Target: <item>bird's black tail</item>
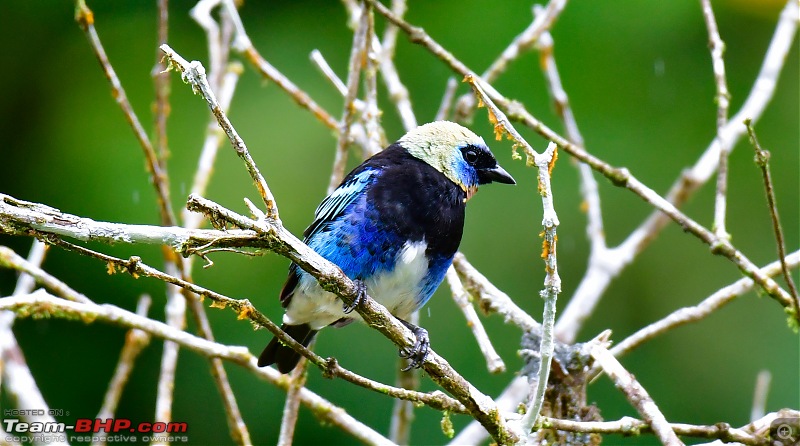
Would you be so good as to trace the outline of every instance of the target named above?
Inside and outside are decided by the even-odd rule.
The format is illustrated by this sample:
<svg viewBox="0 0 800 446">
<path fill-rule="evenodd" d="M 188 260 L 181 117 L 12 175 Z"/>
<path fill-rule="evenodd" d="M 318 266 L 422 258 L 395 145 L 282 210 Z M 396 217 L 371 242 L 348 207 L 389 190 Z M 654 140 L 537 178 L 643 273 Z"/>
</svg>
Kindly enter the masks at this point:
<svg viewBox="0 0 800 446">
<path fill-rule="evenodd" d="M 278 369 L 281 373 L 288 373 L 295 368 L 301 357 L 301 355 L 289 347 L 282 344 L 277 337 L 274 337 L 259 356 L 258 365 L 260 367 L 276 364 Z M 296 325 L 289 325 L 283 324 L 281 328 L 289 335 L 304 346 L 308 346 L 316 334 L 318 330 L 312 330 L 308 324 Z"/>
</svg>

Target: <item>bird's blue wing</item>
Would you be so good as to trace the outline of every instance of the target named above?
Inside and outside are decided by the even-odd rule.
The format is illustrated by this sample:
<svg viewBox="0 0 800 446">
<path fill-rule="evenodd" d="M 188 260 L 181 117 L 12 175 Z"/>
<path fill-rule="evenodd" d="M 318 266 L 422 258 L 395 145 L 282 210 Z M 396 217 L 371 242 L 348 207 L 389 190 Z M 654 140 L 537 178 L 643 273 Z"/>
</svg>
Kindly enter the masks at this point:
<svg viewBox="0 0 800 446">
<path fill-rule="evenodd" d="M 342 183 L 328 196 L 322 201 L 315 211 L 315 219 L 305 231 L 304 235 L 307 242 L 317 233 L 324 229 L 331 222 L 335 220 L 344 212 L 347 207 L 363 194 L 365 189 L 375 178 L 378 171 L 375 169 L 364 169 L 353 173 L 344 179 Z"/>
<path fill-rule="evenodd" d="M 315 212 L 315 219 L 304 232 L 305 242 L 309 244 L 315 235 L 326 230 L 330 224 L 340 217 L 347 208 L 352 203 L 365 192 L 365 188 L 375 179 L 378 173 L 377 169 L 366 168 L 351 172 L 335 190 L 321 202 Z M 283 307 L 288 306 L 293 292 L 298 283 L 300 275 L 300 268 L 293 262 L 289 269 L 289 274 L 280 294 L 280 300 Z"/>
</svg>

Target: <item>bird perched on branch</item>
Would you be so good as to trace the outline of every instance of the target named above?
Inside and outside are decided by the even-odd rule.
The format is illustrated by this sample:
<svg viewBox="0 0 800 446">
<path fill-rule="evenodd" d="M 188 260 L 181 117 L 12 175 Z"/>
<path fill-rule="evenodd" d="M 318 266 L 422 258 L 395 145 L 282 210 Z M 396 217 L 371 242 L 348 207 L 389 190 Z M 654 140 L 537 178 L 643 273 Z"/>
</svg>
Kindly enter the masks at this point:
<svg viewBox="0 0 800 446">
<path fill-rule="evenodd" d="M 515 184 L 514 179 L 500 166 L 482 139 L 469 130 L 453 122 L 439 121 L 420 126 L 410 131 L 398 141 L 364 162 L 347 175 L 340 184 L 316 209 L 315 219 L 304 233 L 306 243 L 322 256 L 340 267 L 360 288 L 360 296 L 352 306 L 344 305 L 336 295 L 322 289 L 315 278 L 292 263 L 279 299 L 285 309 L 282 330 L 306 347 L 319 330 L 330 325 L 340 327 L 362 318 L 352 311 L 367 294 L 383 305 L 416 335 L 416 343 L 410 351 L 400 353 L 412 361 L 406 369 L 421 366 L 428 352 L 429 342 L 427 331 L 406 321 L 411 314 L 426 303 L 442 281 L 462 238 L 466 203 L 482 184 L 494 182 Z M 274 337 L 259 357 L 258 366 L 277 364 L 279 372 L 288 373 L 298 364 L 301 355 Z"/>
</svg>

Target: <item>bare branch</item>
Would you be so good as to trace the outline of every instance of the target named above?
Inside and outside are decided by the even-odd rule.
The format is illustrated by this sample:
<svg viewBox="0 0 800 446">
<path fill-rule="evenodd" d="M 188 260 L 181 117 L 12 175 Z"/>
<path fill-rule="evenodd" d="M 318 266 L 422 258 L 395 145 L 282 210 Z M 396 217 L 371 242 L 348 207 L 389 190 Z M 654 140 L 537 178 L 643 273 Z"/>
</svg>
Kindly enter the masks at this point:
<svg viewBox="0 0 800 446">
<path fill-rule="evenodd" d="M 506 369 L 505 364 L 494 348 L 474 308 L 469 301 L 469 297 L 454 268 L 452 266 L 447 270 L 446 279 L 452 291 L 452 295 L 454 300 L 464 314 L 468 326 L 472 332 L 487 363 L 487 368 L 490 373 L 503 373 Z"/>
<path fill-rule="evenodd" d="M 727 123 L 730 95 L 727 85 L 723 55 L 725 49 L 725 45 L 720 36 L 710 0 L 700 0 L 709 37 L 709 45 L 711 52 L 712 63 L 717 92 L 715 98 L 717 105 L 717 139 L 719 143 L 719 163 L 717 171 L 717 182 L 713 229 L 716 236 L 721 239 L 729 238 L 725 223 L 727 203 L 728 161 L 731 148 L 723 138 L 723 129 Z"/>
<path fill-rule="evenodd" d="M 647 422 L 629 417 L 624 417 L 619 420 L 613 421 L 592 422 L 565 420 L 546 417 L 542 417 L 542 424 L 559 430 L 575 432 L 632 435 L 637 435 L 647 432 L 652 432 L 652 428 Z M 719 423 L 709 426 L 702 426 L 677 423 L 670 423 L 669 427 L 676 435 L 700 438 L 712 438 L 719 439 L 725 442 L 732 442 L 749 445 L 765 445 L 768 441 L 762 436 L 748 432 L 743 428 L 734 428 L 726 423 Z"/>
<path fill-rule="evenodd" d="M 544 34 L 548 33 L 566 6 L 567 0 L 551 0 L 545 8 L 534 4 L 534 18 L 531 23 L 523 32 L 516 36 L 500 55 L 480 77 L 487 83 L 491 83 L 504 73 L 510 63 L 517 59 L 525 52 L 533 48 Z M 475 106 L 475 99 L 473 95 L 466 94 L 458 99 L 456 108 L 459 120 L 469 119 Z"/>
<path fill-rule="evenodd" d="M 14 408 L 21 409 L 20 418 L 28 422 L 53 422 L 57 421 L 50 414 L 49 408 L 28 366 L 23 353 L 18 344 L 12 327 L 16 319 L 16 314 L 10 311 L 0 311 L 0 376 L 6 393 L 10 398 Z M 34 273 L 21 272 L 12 296 L 20 296 L 31 292 L 34 288 L 37 281 L 41 281 L 43 277 L 36 277 L 41 270 L 40 266 L 47 250 L 46 245 L 35 239 L 28 257 L 24 262 L 19 262 L 20 257 L 5 246 L 0 246 L 0 267 L 10 267 L 22 272 L 22 267 Z M 54 433 L 46 432 L 43 436 L 43 441 L 64 445 L 69 444 Z M 59 281 L 54 287 L 63 292 L 70 288 Z M 3 430 L 4 440 L 9 438 Z M 15 269 L 14 264 L 19 265 Z"/>
<path fill-rule="evenodd" d="M 241 53 L 258 71 L 262 76 L 272 81 L 293 98 L 297 104 L 308 110 L 319 120 L 330 129 L 338 131 L 339 124 L 327 111 L 310 98 L 310 96 L 298 87 L 267 61 L 260 54 L 253 45 L 245 30 L 233 0 L 221 0 L 234 25 L 236 32 L 233 46 L 235 50 Z"/>
<path fill-rule="evenodd" d="M 260 195 L 266 206 L 266 211 L 267 218 L 279 220 L 277 205 L 267 184 L 249 153 L 246 145 L 228 119 L 217 100 L 206 79 L 205 70 L 200 62 L 196 61 L 188 62 L 167 45 L 162 45 L 161 48 L 173 64 L 181 73 L 182 79 L 191 84 L 193 89 L 201 94 L 208 104 L 212 113 L 216 118 L 220 126 L 224 130 L 237 154 L 244 162 L 249 174 L 253 180 Z"/>
<path fill-rule="evenodd" d="M 132 107 L 117 75 L 109 61 L 94 26 L 94 16 L 92 12 L 86 5 L 84 0 L 76 0 L 76 20 L 85 34 L 112 88 L 112 95 L 122 110 L 125 117 L 132 129 L 144 153 L 148 170 L 151 175 L 151 181 L 156 191 L 163 225 L 174 225 L 176 220 L 171 205 L 171 200 L 169 194 L 168 176 L 164 170 L 146 132 L 141 124 Z"/>
<path fill-rule="evenodd" d="M 728 240 L 718 238 L 710 231 L 678 210 L 672 202 L 662 197 L 631 174 L 627 168 L 613 166 L 590 154 L 582 147 L 576 145 L 555 132 L 533 116 L 519 103 L 505 98 L 492 88 L 482 85 L 487 97 L 501 108 L 506 110 L 512 118 L 522 123 L 556 144 L 573 156 L 607 177 L 614 185 L 628 189 L 643 200 L 665 214 L 683 228 L 710 246 L 715 254 L 723 255 L 730 260 L 745 274 L 752 277 L 767 293 L 785 307 L 793 305 L 792 298 L 773 281 L 760 275 L 756 266 L 742 253 L 733 247 Z M 477 79 L 473 72 L 420 28 L 411 25 L 395 15 L 379 2 L 372 0 L 364 0 L 369 3 L 381 14 L 409 35 L 412 42 L 420 44 L 445 63 L 454 71 L 470 79 Z M 789 2 L 775 33 L 782 36 L 778 50 L 787 50 L 796 31 L 797 2 Z M 771 73 L 773 82 L 782 66 L 781 61 L 776 72 Z M 771 96 L 771 90 L 767 95 L 768 100 Z M 767 59 L 771 59 L 769 50 Z M 795 15 L 786 15 L 787 12 Z"/>
<path fill-rule="evenodd" d="M 536 392 L 530 402 L 525 415 L 521 421 L 521 430 L 527 434 L 535 424 L 541 410 L 547 385 L 554 348 L 554 340 L 553 329 L 555 321 L 556 305 L 557 298 L 561 291 L 561 282 L 557 266 L 557 229 L 559 221 L 554 205 L 550 178 L 557 159 L 557 145 L 551 142 L 543 153 L 537 153 L 519 134 L 510 123 L 505 115 L 493 102 L 485 91 L 481 81 L 469 73 L 464 79 L 474 88 L 477 98 L 489 109 L 489 119 L 494 125 L 495 135 L 498 140 L 506 133 L 514 142 L 514 147 L 522 146 L 526 154 L 528 166 L 536 166 L 538 175 L 538 191 L 541 196 L 543 212 L 542 222 L 543 230 L 542 258 L 545 263 L 544 289 L 539 294 L 545 301 L 542 323 L 542 332 L 539 352 L 540 362 Z"/>
<path fill-rule="evenodd" d="M 156 62 L 151 72 L 153 79 L 156 97 L 153 105 L 154 111 L 154 143 L 160 166 L 166 170 L 166 165 L 169 152 L 167 134 L 167 120 L 170 111 L 169 104 L 170 85 L 171 79 L 168 73 L 165 74 L 166 64 L 160 51 L 156 48 Z M 157 4 L 158 8 L 158 45 L 167 44 L 168 34 L 168 0 L 158 0 Z"/>
<path fill-rule="evenodd" d="M 206 130 L 206 136 L 202 148 L 190 193 L 204 196 L 214 170 L 214 166 L 219 148 L 225 136 L 214 118 L 212 118 Z M 227 113 L 238 81 L 243 71 L 242 65 L 237 62 L 229 64 L 224 74 L 219 92 L 219 101 L 222 110 Z M 185 209 L 182 213 L 182 220 L 185 227 L 195 229 L 200 227 L 203 220 L 202 215 L 190 212 Z"/>
<path fill-rule="evenodd" d="M 300 391 L 305 385 L 306 381 L 308 360 L 301 357 L 300 361 L 293 371 L 289 374 L 291 382 L 287 391 L 286 397 L 277 445 L 280 446 L 291 446 L 292 444 L 299 413 L 300 399 Z M 312 351 L 314 340 L 308 346 Z"/>
<path fill-rule="evenodd" d="M 463 253 L 457 252 L 454 258 L 453 265 L 464 287 L 477 300 L 482 311 L 488 314 L 497 313 L 501 315 L 506 323 L 513 323 L 526 332 L 541 331 L 541 325 L 512 301 L 510 297 L 495 286 L 483 275 L 469 263 Z"/>
<path fill-rule="evenodd" d="M 310 53 L 310 61 L 314 62 L 321 72 L 331 83 L 341 95 L 344 98 L 347 94 L 347 87 L 341 79 L 330 66 L 319 50 L 315 49 Z"/>
<path fill-rule="evenodd" d="M 436 121 L 448 119 L 455 95 L 455 92 L 458 86 L 458 81 L 454 77 L 450 77 L 447 82 L 440 106 L 435 116 Z"/>
<path fill-rule="evenodd" d="M 86 232 L 102 232 L 112 225 L 117 237 L 90 238 L 94 241 L 162 244 L 162 240 L 179 249 L 187 249 L 187 245 L 172 245 L 176 241 L 227 243 L 232 245 L 261 246 L 285 255 L 318 279 L 324 288 L 339 295 L 345 300 L 352 301 L 358 293 L 357 287 L 334 265 L 309 248 L 281 226 L 274 226 L 270 220 L 251 220 L 233 213 L 217 205 L 197 197 L 190 197 L 190 209 L 202 209 L 214 216 L 213 221 L 225 221 L 248 229 L 223 231 L 187 230 L 183 228 L 164 228 L 141 225 L 126 225 L 95 222 L 64 214 L 46 206 L 16 201 L 7 196 L 1 196 L 0 205 L 7 202 L 24 203 L 30 208 L 47 210 L 50 214 L 29 213 L 24 216 L 32 221 L 55 220 L 62 222 L 80 221 L 94 223 L 90 228 L 84 227 L 75 234 L 58 225 L 35 223 L 27 227 L 45 238 L 49 235 L 83 236 Z M 124 260 L 78 247 L 54 238 L 48 238 L 49 242 L 107 262 L 111 271 L 125 271 L 131 274 L 153 277 L 213 300 L 223 306 L 228 306 L 239 314 L 268 329 L 285 343 L 300 351 L 328 374 L 340 377 L 396 397 L 412 399 L 450 412 L 463 412 L 465 407 L 440 393 L 422 394 L 375 383 L 358 376 L 310 352 L 282 331 L 253 307 L 248 300 L 236 300 L 159 271 L 142 263 L 138 257 Z M 490 401 L 455 372 L 444 360 L 431 350 L 426 365 L 430 362 L 429 374 L 446 389 L 470 404 L 470 413 L 477 411 L 491 411 Z M 377 328 L 400 347 L 407 347 L 413 344 L 413 335 L 381 306 L 372 300 L 356 308 L 369 325 Z M 13 219 L 15 215 L 5 211 L 16 209 L 12 206 L 0 206 L 0 217 Z M 128 229 L 137 237 L 122 233 Z M 25 223 L 15 219 L 16 226 Z M 198 239 L 187 235 L 203 235 Z M 482 420 L 487 423 L 498 423 L 496 421 Z M 143 235 L 152 230 L 155 234 Z M 59 232 L 52 231 L 54 225 Z M 98 226 L 106 229 L 97 231 Z"/>
<path fill-rule="evenodd" d="M 614 383 L 617 388 L 623 392 L 629 401 L 649 425 L 664 446 L 683 445 L 647 392 L 629 372 L 623 368 L 611 352 L 599 344 L 594 344 L 591 349 L 591 354 L 598 365 Z"/>
<path fill-rule="evenodd" d="M 77 302 L 90 303 L 91 301 L 88 297 L 74 290 L 66 284 L 43 270 L 35 264 L 30 262 L 18 255 L 12 250 L 4 246 L 0 246 L 0 267 L 5 268 L 9 268 L 26 274 L 33 278 L 34 281 L 62 298 Z M 14 295 L 29 293 L 34 288 L 25 286 L 17 292 L 15 291 Z"/>
<path fill-rule="evenodd" d="M 687 307 L 677 310 L 664 318 L 641 329 L 613 347 L 611 351 L 617 358 L 631 351 L 647 341 L 674 328 L 703 319 L 744 293 L 751 291 L 755 284 L 751 278 L 742 278 L 732 284 L 722 288 L 693 307 Z M 781 262 L 774 262 L 761 269 L 761 273 L 767 277 L 779 274 L 781 270 Z M 800 251 L 796 251 L 786 259 L 793 268 L 800 264 Z"/>
<path fill-rule="evenodd" d="M 150 333 L 139 329 L 130 329 L 127 333 L 114 374 L 110 382 L 97 417 L 99 419 L 108 419 L 113 418 L 123 391 L 133 369 L 135 361 L 139 354 L 150 342 Z M 136 314 L 146 319 L 151 302 L 150 296 L 144 295 L 138 300 Z M 103 430 L 96 435 L 102 440 L 93 444 L 106 444 L 107 431 Z"/>
<path fill-rule="evenodd" d="M 764 369 L 764 370 L 759 371 L 754 388 L 753 404 L 752 406 L 750 418 L 751 422 L 755 422 L 765 416 L 766 412 L 767 399 L 772 375 L 768 370 Z"/>
<path fill-rule="evenodd" d="M 338 125 L 338 136 L 333 167 L 327 191 L 328 195 L 337 187 L 344 177 L 348 154 L 348 148 L 350 144 L 352 127 L 356 116 L 356 102 L 360 81 L 360 76 L 363 66 L 364 55 L 366 51 L 369 14 L 363 7 L 359 17 L 358 26 L 354 33 L 349 62 L 348 66 L 347 95 L 345 96 L 342 117 Z"/>
<path fill-rule="evenodd" d="M 774 190 L 769 167 L 770 152 L 761 148 L 752 125 L 752 122 L 748 119 L 744 123 L 747 128 L 751 144 L 753 145 L 755 152 L 755 162 L 761 171 L 767 198 L 768 206 L 777 245 L 778 257 L 781 263 L 783 274 L 790 292 L 795 300 L 795 319 L 800 323 L 800 298 L 786 262 L 786 256 L 785 245 L 782 227 L 780 223 Z"/>
</svg>

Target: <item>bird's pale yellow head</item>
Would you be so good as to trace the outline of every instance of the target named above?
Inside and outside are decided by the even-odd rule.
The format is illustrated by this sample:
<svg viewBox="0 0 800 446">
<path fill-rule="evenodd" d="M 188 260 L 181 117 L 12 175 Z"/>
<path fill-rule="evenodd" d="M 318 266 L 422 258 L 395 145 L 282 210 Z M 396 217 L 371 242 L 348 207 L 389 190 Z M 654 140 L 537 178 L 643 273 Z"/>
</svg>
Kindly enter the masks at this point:
<svg viewBox="0 0 800 446">
<path fill-rule="evenodd" d="M 496 160 L 482 138 L 463 126 L 449 121 L 438 121 L 422 125 L 410 131 L 397 142 L 413 156 L 424 161 L 439 171 L 464 190 L 469 198 L 475 193 L 479 184 L 485 184 L 493 181 L 510 184 L 515 184 L 513 178 L 501 167 L 497 164 Z"/>
</svg>

